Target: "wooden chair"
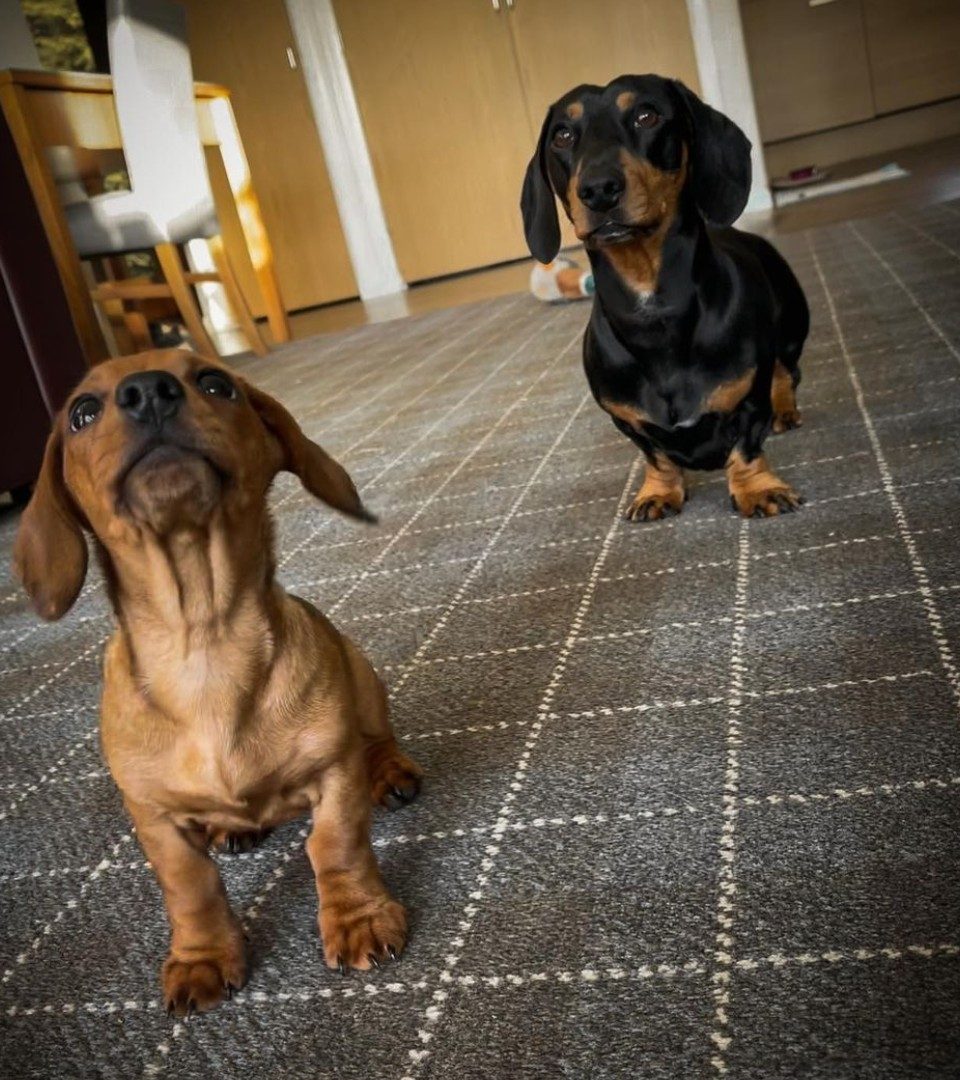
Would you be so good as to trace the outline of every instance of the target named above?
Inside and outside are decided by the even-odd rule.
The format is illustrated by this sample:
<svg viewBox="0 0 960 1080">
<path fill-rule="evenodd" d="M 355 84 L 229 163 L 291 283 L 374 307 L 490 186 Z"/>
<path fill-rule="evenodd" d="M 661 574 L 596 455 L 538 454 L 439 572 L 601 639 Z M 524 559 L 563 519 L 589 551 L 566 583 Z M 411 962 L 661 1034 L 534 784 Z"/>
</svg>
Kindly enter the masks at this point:
<svg viewBox="0 0 960 1080">
<path fill-rule="evenodd" d="M 160 282 L 111 276 L 91 289 L 92 300 L 106 308 L 160 298 L 172 298 L 199 353 L 216 357 L 216 350 L 206 330 L 193 288 L 201 282 L 220 282 L 242 330 L 257 355 L 268 352 L 242 293 L 223 244 L 198 128 L 184 8 L 164 0 L 108 0 L 108 39 L 116 111 L 131 189 L 87 196 L 72 185 L 71 200 L 63 207 L 70 232 L 80 258 L 110 258 L 134 252 L 153 250 L 163 278 Z M 193 272 L 184 265 L 182 247 L 189 241 L 202 239 L 209 245 L 215 272 Z M 149 331 L 144 317 L 124 319 L 138 349 L 150 347 Z"/>
</svg>

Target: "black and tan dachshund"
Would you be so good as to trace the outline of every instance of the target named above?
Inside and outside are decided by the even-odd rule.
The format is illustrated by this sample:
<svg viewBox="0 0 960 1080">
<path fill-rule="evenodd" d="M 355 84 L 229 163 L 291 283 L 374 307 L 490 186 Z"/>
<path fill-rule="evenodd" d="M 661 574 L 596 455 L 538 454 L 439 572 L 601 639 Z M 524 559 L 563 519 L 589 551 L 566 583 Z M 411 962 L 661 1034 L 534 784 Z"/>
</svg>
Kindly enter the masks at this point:
<svg viewBox="0 0 960 1080">
<path fill-rule="evenodd" d="M 533 255 L 542 262 L 552 261 L 561 245 L 556 193 L 589 253 L 597 293 L 584 341 L 584 362 L 591 390 L 618 428 L 639 446 L 647 459 L 644 481 L 625 515 L 632 520 L 654 520 L 680 511 L 686 497 L 683 469 L 725 468 L 732 504 L 744 516 L 770 516 L 799 507 L 802 498 L 770 469 L 761 453 L 766 435 L 800 425 L 794 392 L 799 381 L 798 361 L 809 327 L 809 312 L 802 289 L 785 261 L 765 239 L 728 227 L 743 211 L 751 185 L 750 142 L 738 127 L 679 82 L 651 75 L 619 77 L 605 87 L 583 84 L 550 107 L 525 178 L 521 202 L 526 238 Z"/>
</svg>

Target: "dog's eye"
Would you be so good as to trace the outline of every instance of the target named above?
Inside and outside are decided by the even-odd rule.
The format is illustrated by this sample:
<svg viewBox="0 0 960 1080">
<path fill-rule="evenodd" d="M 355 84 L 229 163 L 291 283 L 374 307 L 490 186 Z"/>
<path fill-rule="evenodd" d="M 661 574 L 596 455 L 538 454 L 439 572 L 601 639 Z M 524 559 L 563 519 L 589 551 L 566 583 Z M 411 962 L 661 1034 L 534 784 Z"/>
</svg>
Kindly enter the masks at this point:
<svg viewBox="0 0 960 1080">
<path fill-rule="evenodd" d="M 95 422 L 100 415 L 103 407 L 99 399 L 88 395 L 78 399 L 71 408 L 69 421 L 71 430 L 77 432 Z"/>
<path fill-rule="evenodd" d="M 641 109 L 636 115 L 634 119 L 634 126 L 637 128 L 651 128 L 657 125 L 660 119 L 659 115 L 654 111 L 647 109 Z"/>
<path fill-rule="evenodd" d="M 237 395 L 235 386 L 223 372 L 212 370 L 208 370 L 200 373 L 197 378 L 197 385 L 201 392 L 209 395 L 229 399 L 235 399 Z"/>
<path fill-rule="evenodd" d="M 573 131 L 569 128 L 561 127 L 553 134 L 552 141 L 552 145 L 558 149 L 568 149 L 573 146 L 575 139 Z"/>
</svg>

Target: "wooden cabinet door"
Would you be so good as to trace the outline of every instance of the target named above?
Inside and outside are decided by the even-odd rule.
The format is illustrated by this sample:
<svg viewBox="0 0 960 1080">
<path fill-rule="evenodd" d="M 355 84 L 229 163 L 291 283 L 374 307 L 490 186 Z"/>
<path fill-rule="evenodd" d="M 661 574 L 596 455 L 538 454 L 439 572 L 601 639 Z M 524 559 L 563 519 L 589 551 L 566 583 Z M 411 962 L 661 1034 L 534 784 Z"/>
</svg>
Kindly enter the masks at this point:
<svg viewBox="0 0 960 1080">
<path fill-rule="evenodd" d="M 534 134 L 528 121 L 506 21 L 505 3 L 498 12 L 488 0 L 335 0 L 336 14 L 387 221 L 402 275 L 412 282 L 527 255 L 518 207 L 524 169 L 533 149 Z"/>
<path fill-rule="evenodd" d="M 513 0 L 509 10 L 509 23 L 515 42 L 525 96 L 538 132 L 548 105 L 581 82 L 604 85 L 618 75 L 651 73 L 680 79 L 699 93 L 699 80 L 685 0 Z"/>
<path fill-rule="evenodd" d="M 868 119 L 875 114 L 860 0 L 834 0 L 811 7 L 808 0 L 741 0 L 741 11 L 760 128 L 765 143 Z"/>
<path fill-rule="evenodd" d="M 288 309 L 302 308 L 357 295 L 357 288 L 304 80 L 298 67 L 292 68 L 289 57 L 296 59 L 294 40 L 283 0 L 187 0 L 189 40 L 195 78 L 224 84 L 230 91 L 237 122 L 274 255 L 284 302 Z M 238 266 L 242 286 L 257 314 L 263 310 L 251 269 L 245 262 Z M 237 227 L 236 221 L 221 220 L 228 244 Z M 216 189 L 226 182 L 221 170 L 212 170 L 211 179 Z"/>
<path fill-rule="evenodd" d="M 690 27 L 685 0 L 511 0 L 508 23 L 514 40 L 523 88 L 534 132 L 539 133 L 548 106 L 570 89 L 582 83 L 604 85 L 619 75 L 651 73 L 680 79 L 698 93 L 700 88 Z M 561 212 L 562 243 L 565 248 L 578 242 L 569 222 Z"/>
<path fill-rule="evenodd" d="M 877 112 L 883 113 L 931 102 L 960 94 L 960 2 L 956 0 L 863 0 L 867 39 Z"/>
</svg>

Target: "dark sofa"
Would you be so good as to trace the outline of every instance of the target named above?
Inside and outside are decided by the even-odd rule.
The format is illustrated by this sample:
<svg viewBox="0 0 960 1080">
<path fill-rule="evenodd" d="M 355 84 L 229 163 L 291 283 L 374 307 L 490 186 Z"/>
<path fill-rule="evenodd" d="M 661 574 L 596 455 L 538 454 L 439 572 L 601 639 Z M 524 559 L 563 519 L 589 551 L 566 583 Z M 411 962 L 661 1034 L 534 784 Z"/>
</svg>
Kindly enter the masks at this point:
<svg viewBox="0 0 960 1080">
<path fill-rule="evenodd" d="M 0 424 L 0 492 L 11 491 L 16 501 L 24 500 L 37 476 L 51 420 L 87 367 L 47 242 L 6 121 L 0 112 L 0 346 L 3 409 Z"/>
</svg>

